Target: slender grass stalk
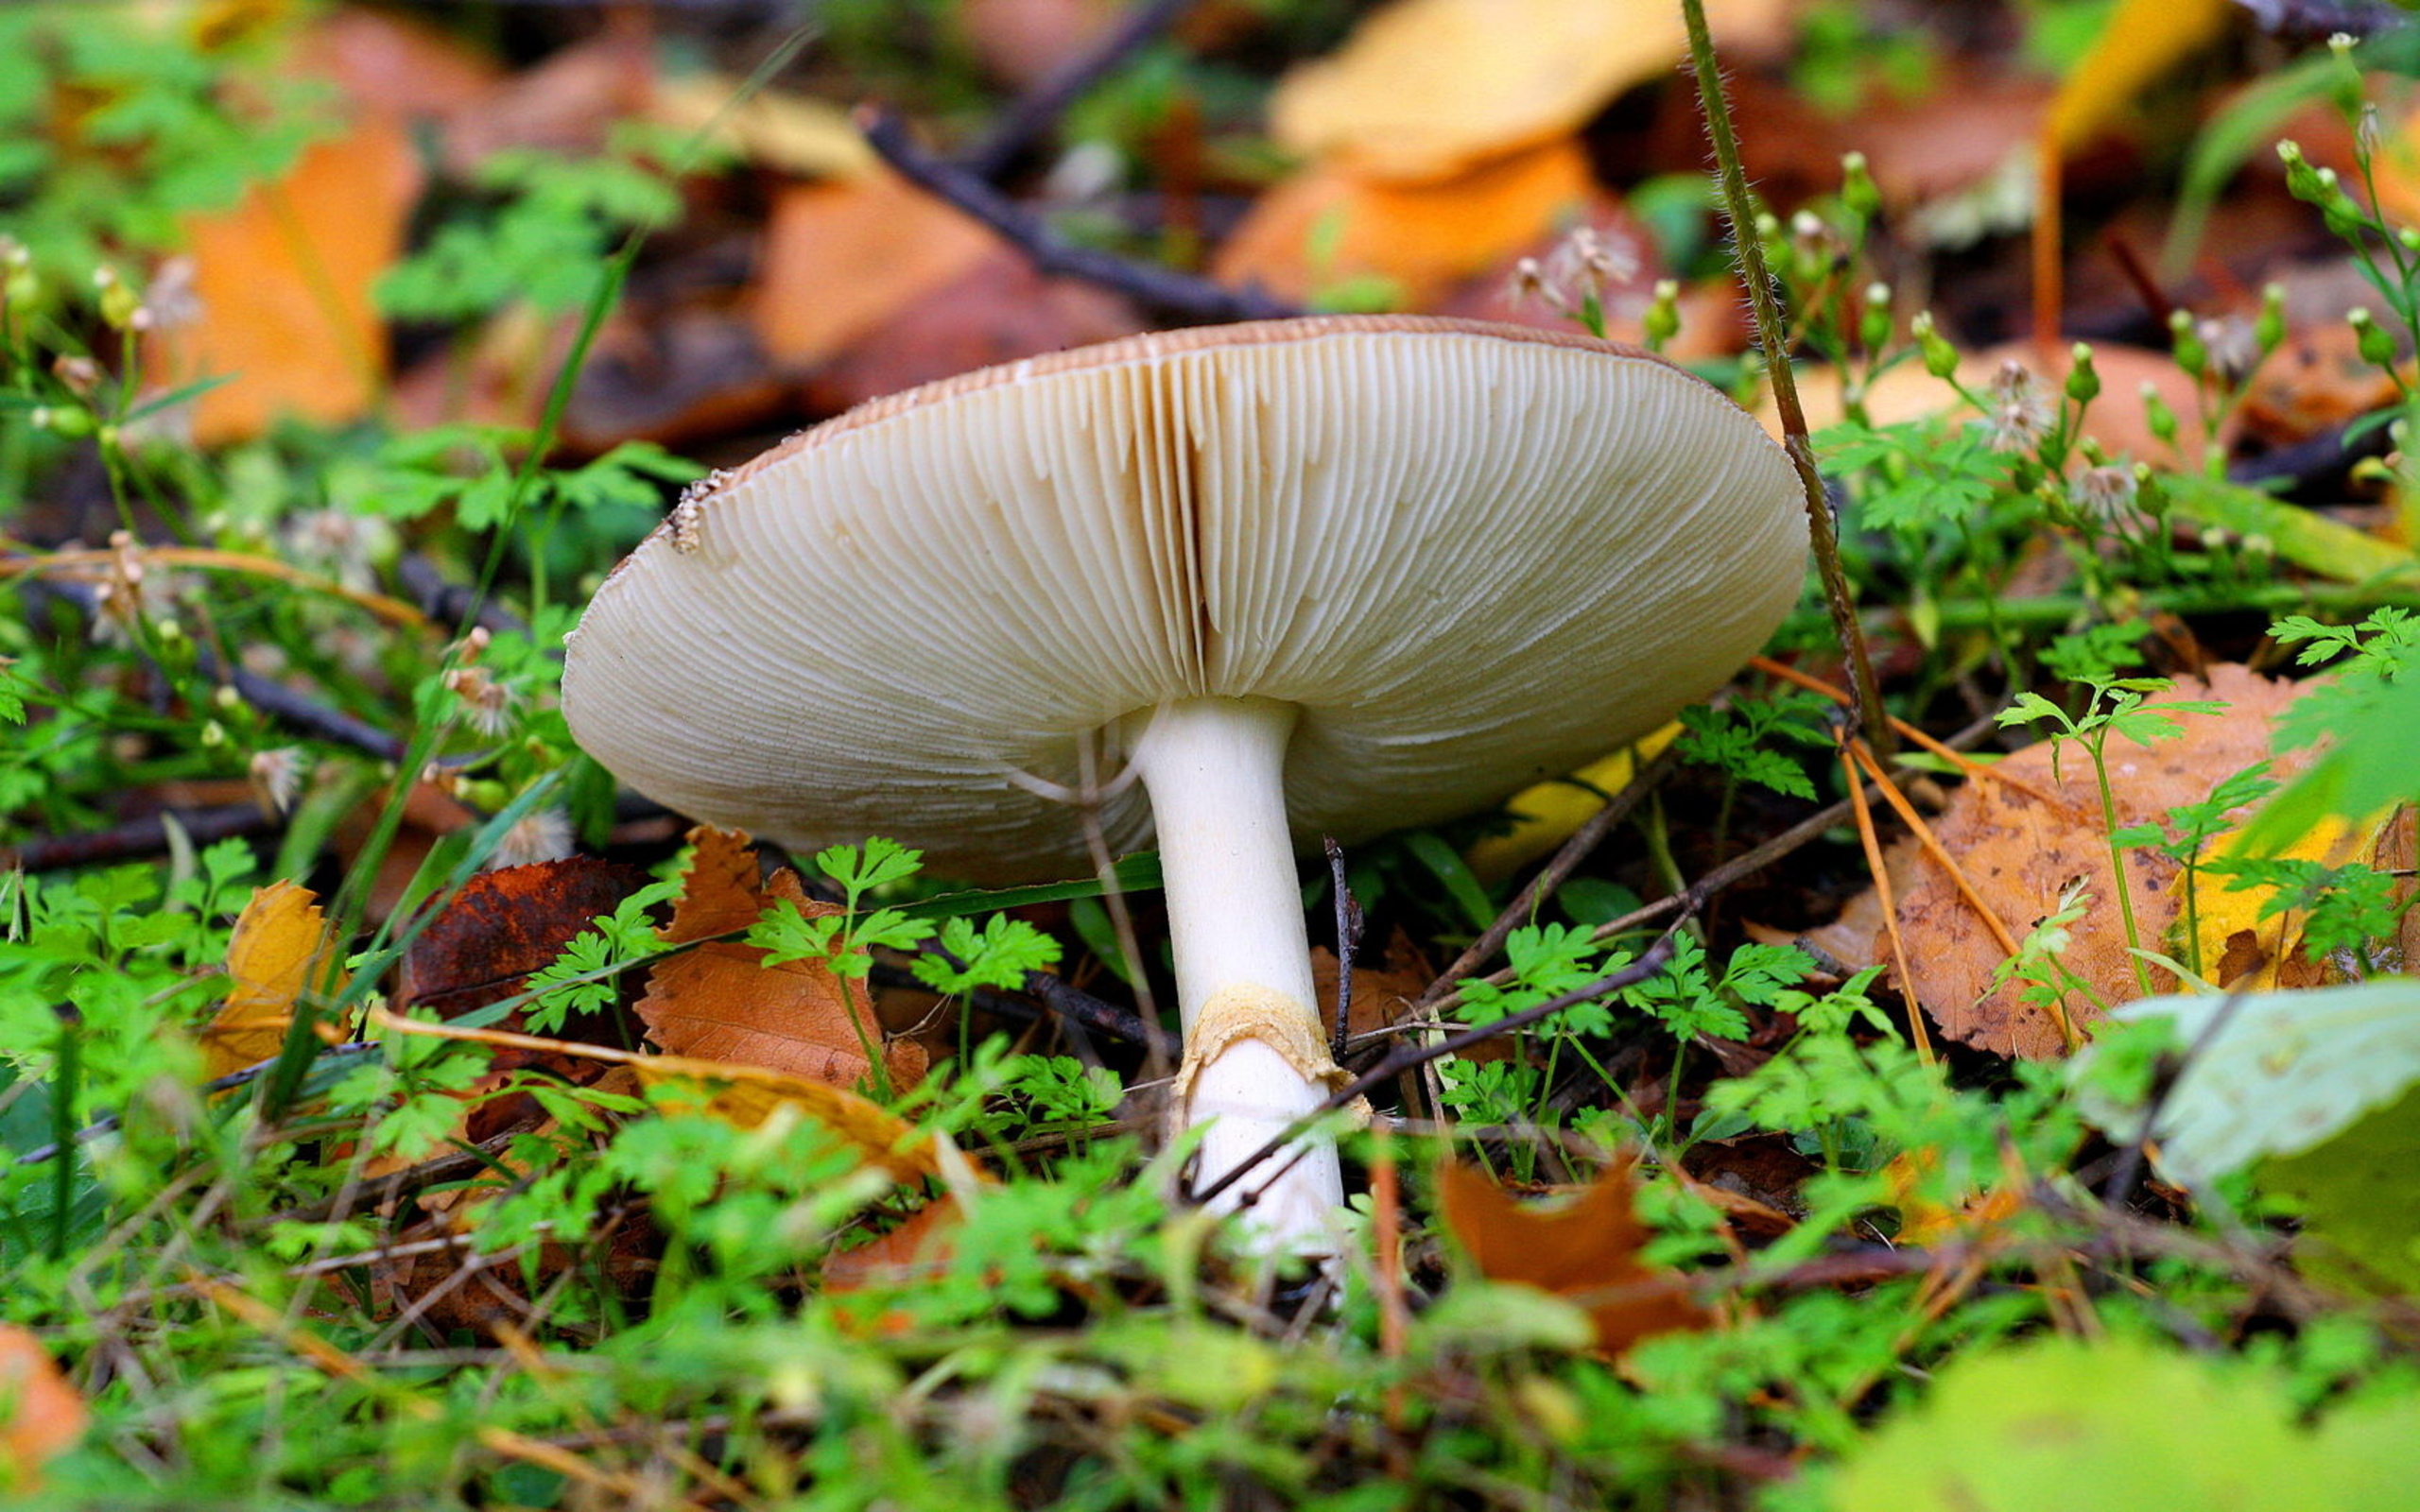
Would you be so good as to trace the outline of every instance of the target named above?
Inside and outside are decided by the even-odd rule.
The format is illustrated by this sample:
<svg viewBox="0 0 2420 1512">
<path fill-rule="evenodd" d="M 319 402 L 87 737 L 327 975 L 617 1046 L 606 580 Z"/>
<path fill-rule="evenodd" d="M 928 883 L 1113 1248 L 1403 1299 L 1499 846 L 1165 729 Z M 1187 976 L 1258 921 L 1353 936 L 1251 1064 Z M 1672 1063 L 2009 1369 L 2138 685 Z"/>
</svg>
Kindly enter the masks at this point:
<svg viewBox="0 0 2420 1512">
<path fill-rule="evenodd" d="M 1789 358 L 1786 328 L 1754 228 L 1754 216 L 1702 0 L 1681 0 L 1702 107 L 1714 154 L 1738 268 L 1750 299 L 1757 338 L 1784 432 L 1784 443 L 1803 488 L 1812 546 L 1833 627 L 1850 669 L 1853 726 L 1877 756 L 1888 761 L 1895 748 L 1840 555 L 1836 531 Z"/>
</svg>

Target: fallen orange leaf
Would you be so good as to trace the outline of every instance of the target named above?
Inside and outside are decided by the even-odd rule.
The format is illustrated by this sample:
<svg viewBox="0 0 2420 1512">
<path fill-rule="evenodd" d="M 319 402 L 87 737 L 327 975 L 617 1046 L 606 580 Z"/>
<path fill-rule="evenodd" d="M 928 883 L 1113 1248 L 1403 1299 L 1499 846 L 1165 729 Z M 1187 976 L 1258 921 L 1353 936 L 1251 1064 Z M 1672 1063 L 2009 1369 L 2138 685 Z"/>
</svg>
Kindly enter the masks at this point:
<svg viewBox="0 0 2420 1512">
<path fill-rule="evenodd" d="M 919 1080 L 926 1065 L 923 1047 L 906 1040 L 883 1046 L 882 1029 L 868 1005 L 823 961 L 803 960 L 767 966 L 761 949 L 709 937 L 748 926 L 768 907 L 784 902 L 810 919 L 839 912 L 806 897 L 794 872 L 784 870 L 766 885 L 755 881 L 756 861 L 742 834 L 701 828 L 690 832 L 697 850 L 664 937 L 670 942 L 706 941 L 654 967 L 637 1011 L 653 1041 L 673 1056 L 695 1056 L 839 1087 L 850 1087 L 873 1073 L 872 1050 L 879 1050 L 884 1070 L 894 1086 Z"/>
<path fill-rule="evenodd" d="M 14 1325 L 0 1325 L 0 1485 L 18 1492 L 31 1491 L 38 1484 L 40 1467 L 75 1444 L 84 1432 L 90 1417 L 83 1399 L 62 1375 L 39 1339 L 27 1330 Z"/>
<path fill-rule="evenodd" d="M 389 117 L 365 114 L 340 135 L 310 146 L 282 180 L 256 185 L 230 211 L 189 217 L 186 226 L 196 311 L 188 324 L 166 318 L 145 345 L 147 381 L 164 388 L 210 377 L 226 379 L 195 400 L 191 425 L 195 441 L 207 446 L 258 437 L 283 415 L 338 424 L 367 414 L 386 385 L 388 359 L 386 328 L 372 301 L 372 284 L 398 257 L 423 176 L 406 129 Z"/>
<path fill-rule="evenodd" d="M 1357 279 L 1381 278 L 1393 285 L 1399 305 L 1419 309 L 1459 281 L 1501 264 L 1584 209 L 1591 186 L 1587 157 L 1575 139 L 1562 138 L 1471 165 L 1452 178 L 1418 183 L 1392 182 L 1363 176 L 1343 165 L 1317 164 L 1266 193 L 1219 249 L 1213 273 L 1223 284 L 1256 282 L 1280 298 L 1303 301 L 1321 290 Z"/>
<path fill-rule="evenodd" d="M 1595 1327 L 1599 1349 L 1616 1354 L 1643 1338 L 1667 1332 L 1704 1328 L 1710 1320 L 1690 1297 L 1685 1277 L 1650 1268 L 1638 1257 L 1649 1233 L 1634 1212 L 1631 1158 L 1623 1157 L 1609 1164 L 1595 1182 L 1575 1191 L 1557 1208 L 1522 1201 L 1478 1170 L 1449 1161 L 1439 1168 L 1437 1182 L 1441 1219 L 1481 1276 L 1491 1280 L 1530 1286 L 1567 1299 L 1586 1312 Z"/>
<path fill-rule="evenodd" d="M 857 178 L 786 188 L 777 193 L 765 234 L 758 290 L 752 310 L 752 326 L 767 353 L 779 362 L 804 368 L 832 356 L 922 296 L 966 271 L 995 243 L 990 231 L 887 171 Z"/>
</svg>

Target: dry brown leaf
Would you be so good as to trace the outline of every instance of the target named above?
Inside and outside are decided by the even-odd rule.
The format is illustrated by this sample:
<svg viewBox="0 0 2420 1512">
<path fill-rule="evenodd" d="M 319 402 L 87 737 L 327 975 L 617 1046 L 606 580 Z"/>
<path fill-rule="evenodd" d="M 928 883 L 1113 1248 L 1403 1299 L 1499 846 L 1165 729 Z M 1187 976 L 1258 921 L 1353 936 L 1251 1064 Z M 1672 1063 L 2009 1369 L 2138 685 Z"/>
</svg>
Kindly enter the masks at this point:
<svg viewBox="0 0 2420 1512">
<path fill-rule="evenodd" d="M 839 913 L 838 908 L 807 898 L 793 872 L 780 872 L 769 885 L 759 885 L 744 835 L 700 828 L 691 833 L 698 849 L 665 936 L 670 942 L 707 941 L 655 966 L 637 1009 L 651 1040 L 672 1055 L 730 1063 L 838 1088 L 853 1087 L 874 1070 L 869 1048 L 881 1054 L 883 1071 L 894 1087 L 913 1084 L 926 1068 L 924 1048 L 907 1040 L 884 1045 L 882 1029 L 863 997 L 821 961 L 793 961 L 766 967 L 763 950 L 708 937 L 749 926 L 767 907 L 785 902 L 808 919 Z"/>
<path fill-rule="evenodd" d="M 197 313 L 189 322 L 164 321 L 145 346 L 147 379 L 155 387 L 173 387 L 203 378 L 225 378 L 193 402 L 192 433 L 198 444 L 212 445 L 258 437 L 284 414 L 335 425 L 367 414 L 387 381 L 388 333 L 372 301 L 372 284 L 400 255 L 409 214 L 419 196 L 423 175 L 406 129 L 390 118 L 366 113 L 338 136 L 310 146 L 282 180 L 256 185 L 229 211 L 188 217 L 185 226 Z"/>
<path fill-rule="evenodd" d="M 927 1204 L 893 1228 L 870 1243 L 831 1254 L 822 1266 L 823 1290 L 828 1293 L 840 1293 L 878 1286 L 894 1286 L 936 1278 L 946 1271 L 952 1233 L 965 1220 L 962 1209 L 955 1199 L 945 1197 Z"/>
<path fill-rule="evenodd" d="M 810 375 L 806 387 L 809 409 L 834 414 L 873 398 L 979 368 L 1136 334 L 1148 328 L 1139 312 L 1118 296 L 1077 280 L 1043 277 L 1026 257 L 1003 246 L 995 246 L 960 273 L 904 305 Z"/>
<path fill-rule="evenodd" d="M 0 1489 L 25 1494 L 38 1487 L 42 1465 L 75 1445 L 88 1426 L 90 1414 L 80 1394 L 67 1382 L 38 1337 L 19 1325 L 0 1325 Z"/>
<path fill-rule="evenodd" d="M 1353 991 L 1349 1006 L 1349 1031 L 1356 1035 L 1370 1033 L 1398 1023 L 1426 990 L 1431 977 L 1409 935 L 1399 929 L 1388 943 L 1384 955 L 1374 968 L 1357 961 L 1352 973 Z M 1334 952 L 1321 946 L 1310 953 L 1314 990 L 1323 1017 L 1331 1020 L 1338 978 L 1338 960 Z"/>
<path fill-rule="evenodd" d="M 1282 146 L 1304 156 L 1349 163 L 1366 174 L 1410 181 L 1450 176 L 1487 157 L 1564 135 L 1579 128 L 1621 92 L 1671 71 L 1684 55 L 1686 41 L 1678 8 L 1665 0 L 1398 0 L 1365 18 L 1337 55 L 1295 67 L 1281 79 L 1270 103 L 1271 134 Z M 1735 43 L 1779 29 L 1790 0 L 1707 0 L 1709 23 L 1719 40 Z"/>
<path fill-rule="evenodd" d="M 1082 53 L 1116 17 L 1118 9 L 1113 0 L 963 0 L 958 9 L 958 25 L 977 58 L 991 74 L 1020 89 L 1030 88 Z"/>
<path fill-rule="evenodd" d="M 373 924 L 385 920 L 398 904 L 440 838 L 476 822 L 478 816 L 433 782 L 418 782 L 406 797 L 401 824 L 382 857 L 364 908 L 365 919 Z M 376 830 L 378 820 L 391 794 L 384 788 L 368 795 L 338 821 L 331 837 L 333 847 L 348 873 L 355 866 Z"/>
<path fill-rule="evenodd" d="M 312 891 L 283 879 L 256 890 L 235 921 L 225 966 L 233 984 L 223 1005 L 200 1035 L 207 1078 L 216 1079 L 278 1056 L 283 1046 L 296 1000 L 319 985 L 331 948 L 326 921 Z"/>
<path fill-rule="evenodd" d="M 1690 1297 L 1686 1278 L 1650 1268 L 1637 1257 L 1650 1233 L 1634 1213 L 1631 1158 L 1623 1156 L 1608 1165 L 1594 1183 L 1562 1194 L 1568 1199 L 1554 1208 L 1520 1200 L 1483 1173 L 1449 1160 L 1438 1169 L 1440 1218 L 1481 1275 L 1490 1280 L 1531 1286 L 1567 1299 L 1586 1311 L 1596 1328 L 1598 1348 L 1613 1354 L 1653 1333 L 1705 1327 L 1709 1319 Z"/>
<path fill-rule="evenodd" d="M 967 271 L 997 243 L 989 231 L 886 170 L 857 179 L 786 188 L 777 193 L 765 234 L 759 284 L 751 319 L 763 350 L 778 361 L 804 368 L 834 355 L 910 303 Z"/>
<path fill-rule="evenodd" d="M 2049 741 L 2013 752 L 1996 769 L 2065 799 L 2063 809 L 2001 782 L 1978 781 L 1963 785 L 1930 828 L 1981 898 L 2018 938 L 2057 908 L 2061 894 L 2081 879 L 2094 902 L 2073 933 L 2064 962 L 2113 1005 L 2140 996 L 2122 923 L 2090 759 L 2080 747 L 2062 751 L 2055 783 Z M 1997 1054 L 2042 1059 L 2066 1054 L 2065 1036 L 2047 1008 L 2020 1002 L 2015 987 L 1991 988 L 2003 954 L 1989 929 L 1960 896 L 1946 872 L 1910 837 L 1892 847 L 1887 863 L 1898 898 L 1898 922 L 1910 946 L 1914 993 L 1946 1035 Z M 2269 756 L 2270 721 L 2298 695 L 2298 685 L 2263 678 L 2238 665 L 2212 667 L 2207 683 L 2186 678 L 2150 705 L 2213 696 L 2232 706 L 2223 715 L 2177 715 L 2184 735 L 2145 748 L 2113 737 L 2106 752 L 2119 826 L 2163 822 L 2169 808 L 2204 800 L 2218 782 Z M 2179 908 L 2171 887 L 2179 868 L 2154 853 L 2139 850 L 2128 852 L 2128 880 L 2143 946 L 2163 950 Z M 1846 964 L 1866 966 L 1888 959 L 1871 893 L 1852 902 L 1840 925 L 1809 936 Z M 2068 1005 L 2083 1028 L 2093 1015 L 2080 999 Z M 2169 972 L 2152 968 L 2154 991 L 2172 986 Z M 2289 775 L 2306 756 L 2295 752 L 2273 769 Z"/>
<path fill-rule="evenodd" d="M 1320 290 L 1357 279 L 1382 278 L 1393 284 L 1404 308 L 1424 308 L 1461 280 L 1493 269 L 1581 213 L 1590 198 L 1590 174 L 1585 153 L 1574 139 L 1562 138 L 1470 164 L 1455 177 L 1416 183 L 1387 182 L 1337 164 L 1316 164 L 1266 193 L 1219 250 L 1212 271 L 1222 284 L 1256 283 L 1281 298 L 1302 301 Z"/>
</svg>

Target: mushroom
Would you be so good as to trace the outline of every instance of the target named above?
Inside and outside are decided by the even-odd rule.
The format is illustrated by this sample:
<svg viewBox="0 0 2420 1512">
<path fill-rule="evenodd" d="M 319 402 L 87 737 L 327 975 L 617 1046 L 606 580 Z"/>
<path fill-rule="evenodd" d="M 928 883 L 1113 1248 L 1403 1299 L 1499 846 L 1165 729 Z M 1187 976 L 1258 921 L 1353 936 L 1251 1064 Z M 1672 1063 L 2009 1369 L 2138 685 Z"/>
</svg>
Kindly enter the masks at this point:
<svg viewBox="0 0 2420 1512">
<path fill-rule="evenodd" d="M 1153 334 L 973 372 L 866 404 L 700 487 L 605 581 L 568 646 L 562 703 L 579 744 L 625 782 L 673 809 L 803 849 L 880 833 L 923 848 L 932 869 L 986 883 L 1089 870 L 1088 825 L 1114 849 L 1159 843 L 1186 1049 L 1172 1100 L 1185 1125 L 1206 1122 L 1196 1179 L 1213 1184 L 1341 1085 L 1315 1004 L 1295 849 L 1465 814 L 1654 728 L 1730 676 L 1787 611 L 1802 582 L 1805 527 L 1791 465 L 1751 418 L 1706 384 L 1651 355 L 1573 334 L 1409 316 L 1316 318 Z M 1333 1142 L 1316 1138 L 1232 1188 L 1266 1248 L 1331 1253 L 1342 1191 Z M 1125 764 L 1140 782 L 1089 782 Z"/>
</svg>

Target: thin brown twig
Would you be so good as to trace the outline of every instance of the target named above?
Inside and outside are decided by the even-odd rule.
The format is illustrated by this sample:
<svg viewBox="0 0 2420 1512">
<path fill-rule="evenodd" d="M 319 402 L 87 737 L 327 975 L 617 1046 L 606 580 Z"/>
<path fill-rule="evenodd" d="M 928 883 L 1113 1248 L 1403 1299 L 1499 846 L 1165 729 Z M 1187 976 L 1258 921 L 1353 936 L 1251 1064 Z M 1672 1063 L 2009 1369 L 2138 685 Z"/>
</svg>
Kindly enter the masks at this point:
<svg viewBox="0 0 2420 1512">
<path fill-rule="evenodd" d="M 1496 953 L 1514 930 L 1530 919 L 1537 907 L 1560 886 L 1647 795 L 1679 765 L 1678 747 L 1669 746 L 1634 773 L 1634 777 L 1566 839 L 1549 861 L 1492 924 L 1441 972 L 1409 1011 L 1415 1016 L 1453 993 L 1455 984 Z"/>
<path fill-rule="evenodd" d="M 1596 928 L 1591 938 L 1600 942 L 1633 933 L 1677 911 L 1695 912 L 1718 892 L 1786 857 L 1852 817 L 1852 804 L 1843 798 L 1754 848 L 1711 869 L 1686 888 L 1666 896 Z M 1971 745 L 1997 728 L 1995 720 L 1987 716 L 1960 730 L 1947 744 L 1954 747 Z M 1355 1044 L 1364 1044 L 1402 1033 L 1434 1028 L 1433 1022 L 1400 1023 L 1355 1037 Z M 1443 997 L 1430 1006 L 1431 1015 L 1442 1015 L 1461 1003 L 1459 990 Z M 1491 986 L 1504 986 L 1512 979 L 1508 969 L 1479 979 Z"/>
</svg>

